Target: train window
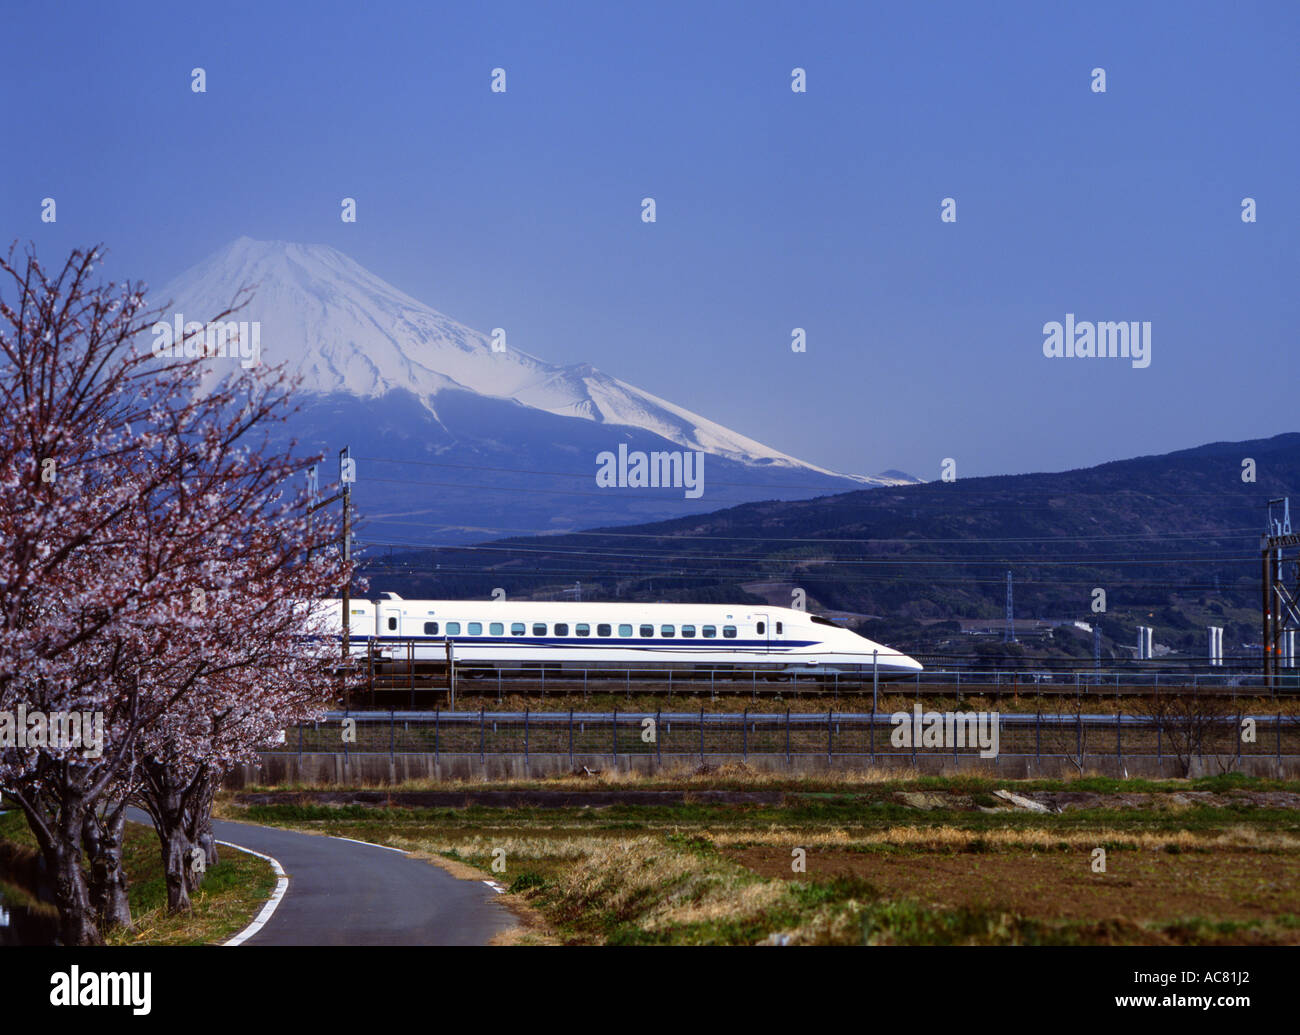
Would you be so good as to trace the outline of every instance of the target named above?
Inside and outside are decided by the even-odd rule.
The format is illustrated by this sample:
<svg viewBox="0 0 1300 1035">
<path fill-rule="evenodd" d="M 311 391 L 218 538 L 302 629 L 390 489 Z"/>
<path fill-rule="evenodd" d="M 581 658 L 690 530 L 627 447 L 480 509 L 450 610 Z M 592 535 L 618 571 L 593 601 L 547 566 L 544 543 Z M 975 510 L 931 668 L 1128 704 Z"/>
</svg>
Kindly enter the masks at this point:
<svg viewBox="0 0 1300 1035">
<path fill-rule="evenodd" d="M 575 634 L 578 636 L 590 636 L 590 625 L 583 623 L 579 623 L 575 625 Z"/>
<path fill-rule="evenodd" d="M 461 632 L 461 623 L 450 621 L 446 623 L 446 634 L 452 636 L 459 635 Z"/>
<path fill-rule="evenodd" d="M 532 636 L 545 636 L 547 631 L 547 625 L 544 623 L 534 623 L 532 627 Z"/>
<path fill-rule="evenodd" d="M 597 627 L 597 636 L 602 637 L 610 637 L 612 630 L 610 624 L 599 624 Z"/>
<path fill-rule="evenodd" d="M 702 636 L 705 638 L 716 638 L 717 632 L 716 626 L 710 625 L 706 625 L 702 627 Z"/>
<path fill-rule="evenodd" d="M 555 636 L 567 636 L 569 633 L 569 627 L 567 623 L 556 623 L 554 629 Z"/>
<path fill-rule="evenodd" d="M 468 625 L 468 635 L 482 635 L 482 623 L 478 622 L 470 622 Z"/>
<path fill-rule="evenodd" d="M 397 630 L 398 622 L 396 617 L 389 617 L 387 620 L 387 626 L 390 631 L 394 631 Z"/>
<path fill-rule="evenodd" d="M 757 623 L 756 630 L 757 634 L 761 636 L 765 634 L 765 623 L 761 621 Z"/>
<path fill-rule="evenodd" d="M 489 624 L 489 633 L 494 636 L 502 636 L 504 631 L 503 623 L 495 622 Z"/>
<path fill-rule="evenodd" d="M 522 636 L 526 634 L 526 627 L 525 623 L 517 622 L 511 624 L 511 636 Z"/>
<path fill-rule="evenodd" d="M 673 637 L 675 634 L 675 626 L 671 625 L 661 625 L 661 635 L 664 637 Z"/>
<path fill-rule="evenodd" d="M 683 625 L 681 629 L 681 635 L 685 638 L 693 638 L 696 634 L 696 629 L 694 625 Z"/>
<path fill-rule="evenodd" d="M 424 622 L 424 634 L 428 636 L 433 636 L 438 634 L 439 630 L 439 623 L 435 621 L 433 622 Z"/>
<path fill-rule="evenodd" d="M 633 627 L 629 624 L 620 624 L 618 627 L 618 635 L 621 637 L 631 637 L 633 634 Z"/>
<path fill-rule="evenodd" d="M 723 628 L 723 638 L 736 638 L 737 634 L 737 630 L 735 626 L 729 625 L 725 625 Z"/>
<path fill-rule="evenodd" d="M 654 629 L 653 625 L 644 624 L 639 627 L 639 635 L 642 637 L 653 637 L 654 633 Z"/>
<path fill-rule="evenodd" d="M 776 624 L 776 631 L 777 635 L 781 635 L 783 632 L 783 623 L 779 621 Z"/>
</svg>

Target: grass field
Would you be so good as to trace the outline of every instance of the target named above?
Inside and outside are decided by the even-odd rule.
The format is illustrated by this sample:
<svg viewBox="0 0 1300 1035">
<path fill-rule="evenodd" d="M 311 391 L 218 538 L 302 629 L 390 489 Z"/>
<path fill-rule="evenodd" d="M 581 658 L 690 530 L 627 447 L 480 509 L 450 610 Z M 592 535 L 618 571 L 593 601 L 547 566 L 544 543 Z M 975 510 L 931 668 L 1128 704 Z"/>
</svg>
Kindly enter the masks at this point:
<svg viewBox="0 0 1300 1035">
<path fill-rule="evenodd" d="M 220 944 L 247 926 L 273 891 L 277 881 L 268 861 L 222 845 L 220 862 L 209 870 L 199 890 L 192 895 L 193 911 L 190 915 L 168 916 L 166 909 L 166 890 L 158 840 L 152 828 L 128 822 L 123 859 L 129 882 L 129 896 L 134 925 L 134 931 L 118 930 L 107 935 L 109 945 L 187 945 Z M 31 889 L 12 879 L 15 872 L 31 872 L 24 862 L 35 855 L 35 842 L 25 820 L 18 811 L 0 815 L 0 841 L 6 842 L 6 855 L 10 862 L 10 880 L 0 871 L 0 879 L 6 886 L 4 897 L 13 906 L 53 915 L 52 907 L 37 902 Z"/>
<path fill-rule="evenodd" d="M 719 771 L 639 780 L 571 778 L 516 784 L 429 785 L 360 795 L 343 788 L 224 795 L 219 807 L 226 816 L 384 843 L 496 877 L 532 921 L 537 939 L 570 944 L 1300 944 L 1300 784 L 1229 776 L 1193 781 L 1006 781 L 980 777 L 899 779 L 896 771 L 803 779 L 753 774 L 736 765 Z M 428 805 L 428 796 L 449 794 L 464 799 L 453 805 Z M 484 805 L 484 793 L 507 791 L 505 804 Z"/>
</svg>

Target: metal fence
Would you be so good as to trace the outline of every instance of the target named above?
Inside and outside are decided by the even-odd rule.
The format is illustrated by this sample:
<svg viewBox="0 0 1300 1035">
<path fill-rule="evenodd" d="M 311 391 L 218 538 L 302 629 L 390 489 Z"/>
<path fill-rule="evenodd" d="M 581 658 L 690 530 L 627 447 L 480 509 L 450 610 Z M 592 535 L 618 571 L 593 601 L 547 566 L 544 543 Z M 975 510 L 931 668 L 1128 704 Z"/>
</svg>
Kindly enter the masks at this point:
<svg viewBox="0 0 1300 1035">
<path fill-rule="evenodd" d="M 908 713 L 698 712 L 519 712 L 467 711 L 330 713 L 325 721 L 287 729 L 284 741 L 269 750 L 276 753 L 334 752 L 366 754 L 499 755 L 644 755 L 673 760 L 760 755 L 858 757 L 978 756 L 989 747 L 970 730 L 946 722 L 947 716 L 964 713 L 927 713 L 918 710 Z M 1133 758 L 1276 757 L 1300 755 L 1300 716 L 1199 714 L 1157 719 L 1147 715 L 1059 713 L 965 713 L 985 717 L 999 757 L 1038 758 Z M 940 717 L 939 745 L 925 731 L 932 714 Z"/>
</svg>

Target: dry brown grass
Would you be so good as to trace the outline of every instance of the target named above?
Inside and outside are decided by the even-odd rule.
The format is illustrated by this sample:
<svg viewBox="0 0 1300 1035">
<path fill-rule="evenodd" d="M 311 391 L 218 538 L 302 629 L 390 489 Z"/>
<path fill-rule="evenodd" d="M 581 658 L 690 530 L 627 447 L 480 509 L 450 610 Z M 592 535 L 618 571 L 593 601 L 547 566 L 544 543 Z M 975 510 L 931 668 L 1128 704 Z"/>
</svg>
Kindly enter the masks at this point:
<svg viewBox="0 0 1300 1035">
<path fill-rule="evenodd" d="M 1102 844 L 1128 844 L 1140 849 L 1161 850 L 1171 847 L 1186 850 L 1207 850 L 1217 848 L 1243 848 L 1252 850 L 1293 852 L 1300 848 L 1300 839 L 1287 833 L 1263 831 L 1243 824 L 1213 835 L 1184 830 L 1165 832 L 1142 832 L 1105 827 L 1059 831 L 1043 828 L 972 830 L 949 826 L 921 827 L 893 826 L 883 830 L 854 832 L 843 829 L 811 830 L 806 826 L 796 827 L 739 828 L 703 835 L 718 848 L 761 845 L 829 848 L 849 850 L 893 846 L 922 850 L 962 851 L 976 845 L 1013 849 L 1052 850 L 1064 845 L 1074 848 L 1089 848 Z"/>
<path fill-rule="evenodd" d="M 676 789 L 707 789 L 721 785 L 754 789 L 820 787 L 830 784 L 847 788 L 916 779 L 923 775 L 911 766 L 887 766 L 840 768 L 819 772 L 796 772 L 762 769 L 738 763 L 701 767 L 697 762 L 668 765 L 654 772 L 624 769 L 604 769 L 594 774 L 569 774 L 512 781 L 473 779 L 416 779 L 397 784 L 356 782 L 274 786 L 249 785 L 239 793 L 282 791 L 291 792 L 367 791 L 372 792 L 484 790 L 489 789 L 536 788 L 571 791 L 610 788 L 633 788 L 646 785 L 670 785 Z"/>
<path fill-rule="evenodd" d="M 756 917 L 773 908 L 790 893 L 783 882 L 758 878 L 739 865 L 714 856 L 705 857 L 655 837 L 642 837 L 618 843 L 602 842 L 590 848 L 581 865 L 568 867 L 557 876 L 554 890 L 563 910 L 598 913 L 620 921 L 634 920 L 642 930 L 654 931 L 691 925 Z"/>
<path fill-rule="evenodd" d="M 510 873 L 517 873 L 521 863 L 568 863 L 557 870 L 553 879 L 553 895 L 572 913 L 597 912 L 622 919 L 636 918 L 639 925 L 650 931 L 763 914 L 789 894 L 782 881 L 758 879 L 742 866 L 714 856 L 706 857 L 653 835 L 627 839 L 587 836 L 516 837 L 473 835 L 408 839 L 413 854 L 431 861 L 457 876 L 478 880 L 494 875 L 508 884 Z M 503 903 L 523 920 L 530 939 L 546 944 L 556 941 L 544 917 L 518 895 L 502 895 Z M 495 875 L 437 853 L 455 851 L 462 856 L 486 858 L 498 849 L 505 849 L 508 875 Z M 510 935 L 510 944 L 533 943 L 520 936 Z"/>
<path fill-rule="evenodd" d="M 544 928 L 529 926 L 518 926 L 499 933 L 491 938 L 488 944 L 492 946 L 523 946 L 556 945 L 561 944 L 557 938 L 545 932 Z"/>
</svg>

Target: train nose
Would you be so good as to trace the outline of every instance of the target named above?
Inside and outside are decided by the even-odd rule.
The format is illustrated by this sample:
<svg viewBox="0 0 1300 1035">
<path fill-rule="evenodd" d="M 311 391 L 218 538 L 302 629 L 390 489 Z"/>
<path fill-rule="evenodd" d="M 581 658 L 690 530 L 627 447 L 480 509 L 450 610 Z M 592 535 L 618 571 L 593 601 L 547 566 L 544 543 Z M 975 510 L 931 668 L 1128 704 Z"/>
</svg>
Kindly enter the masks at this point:
<svg viewBox="0 0 1300 1035">
<path fill-rule="evenodd" d="M 901 655 L 899 659 L 899 666 L 905 671 L 910 673 L 915 672 L 920 672 L 924 670 L 924 666 L 913 658 L 906 655 Z"/>
</svg>

